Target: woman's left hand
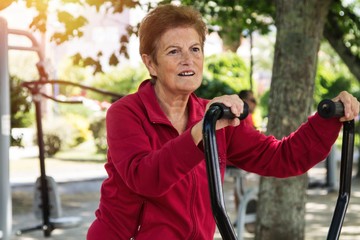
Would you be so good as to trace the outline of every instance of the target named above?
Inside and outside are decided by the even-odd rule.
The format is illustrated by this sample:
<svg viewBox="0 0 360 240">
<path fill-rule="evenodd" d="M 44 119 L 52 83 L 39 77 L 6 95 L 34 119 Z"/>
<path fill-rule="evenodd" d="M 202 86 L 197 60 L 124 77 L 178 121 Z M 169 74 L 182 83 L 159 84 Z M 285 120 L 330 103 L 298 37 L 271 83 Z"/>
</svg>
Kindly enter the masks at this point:
<svg viewBox="0 0 360 240">
<path fill-rule="evenodd" d="M 332 99 L 335 102 L 340 101 L 343 103 L 344 107 L 344 112 L 345 116 L 340 118 L 341 123 L 342 122 L 352 120 L 357 117 L 359 113 L 359 109 L 360 105 L 358 101 L 354 96 L 349 93 L 345 91 L 342 91 L 338 96 Z"/>
</svg>

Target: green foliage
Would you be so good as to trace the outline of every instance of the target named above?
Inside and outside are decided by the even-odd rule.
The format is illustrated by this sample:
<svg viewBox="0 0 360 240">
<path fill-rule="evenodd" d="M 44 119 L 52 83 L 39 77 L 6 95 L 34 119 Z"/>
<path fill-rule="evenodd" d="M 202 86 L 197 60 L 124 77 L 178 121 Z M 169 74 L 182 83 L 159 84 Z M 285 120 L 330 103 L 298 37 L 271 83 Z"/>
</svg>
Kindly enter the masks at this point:
<svg viewBox="0 0 360 240">
<path fill-rule="evenodd" d="M 89 131 L 89 124 L 87 118 L 84 117 L 78 114 L 66 114 L 65 117 L 67 124 L 70 125 L 73 130 L 72 133 L 72 142 L 70 142 L 70 147 L 75 147 L 89 139 L 90 132 Z"/>
<path fill-rule="evenodd" d="M 103 72 L 102 66 L 99 60 L 100 59 L 95 59 L 91 57 L 82 58 L 84 57 L 79 53 L 78 53 L 73 56 L 72 55 L 73 64 L 75 64 L 75 66 L 86 67 L 90 66 L 91 67 L 92 67 L 94 73 L 101 72 Z M 109 60 L 111 63 L 115 61 L 115 59 L 114 59 L 115 57 L 117 62 L 118 61 L 116 55 L 113 54 L 110 60 Z M 100 57 L 102 54 L 100 53 L 96 56 Z"/>
<path fill-rule="evenodd" d="M 81 29 L 83 27 L 88 23 L 87 19 L 82 16 L 80 16 L 76 17 L 69 13 L 65 11 L 60 11 L 57 13 L 57 17 L 59 21 L 59 22 L 65 26 L 65 31 L 63 32 L 57 32 L 52 35 L 51 40 L 57 42 L 55 43 L 60 44 L 66 41 L 73 39 L 77 37 L 82 37 L 84 33 Z"/>
<path fill-rule="evenodd" d="M 103 101 L 112 102 L 112 98 L 90 91 L 82 92 L 80 88 L 66 87 L 60 87 L 60 93 L 66 96 L 79 96 L 84 95 L 89 99 L 89 104 L 55 104 L 56 113 L 62 117 L 57 117 L 57 121 L 52 123 L 48 130 L 49 134 L 60 132 L 59 128 L 65 124 L 67 127 L 61 133 L 61 138 L 63 141 L 62 147 L 73 147 L 85 141 L 89 138 L 90 131 L 92 132 L 98 153 L 105 153 L 107 148 L 106 138 L 105 123 L 104 117 L 102 116 L 103 112 L 99 111 L 98 104 Z M 112 68 L 105 73 L 98 73 L 94 76 L 89 72 L 87 68 L 82 68 L 69 64 L 64 67 L 61 78 L 67 79 L 71 79 L 75 82 L 86 82 L 87 85 L 106 91 L 121 93 L 125 95 L 136 91 L 140 83 L 148 77 L 148 72 L 144 66 L 134 67 L 127 66 L 122 68 Z M 93 116 L 100 114 L 102 117 L 91 120 Z"/>
<path fill-rule="evenodd" d="M 360 57 L 360 22 L 359 17 L 360 1 L 342 1 L 338 0 L 334 2 L 330 10 L 329 18 L 327 19 L 336 20 L 336 26 L 341 31 L 342 35 L 342 40 L 345 44 L 348 50 L 355 56 Z M 331 29 L 335 27 L 329 20 L 327 23 Z"/>
<path fill-rule="evenodd" d="M 31 125 L 33 121 L 33 117 L 30 116 L 31 103 L 29 95 L 25 88 L 22 87 L 21 84 L 22 81 L 18 78 L 14 76 L 10 76 L 10 94 L 11 116 L 11 127 L 14 128 L 20 128 L 27 127 Z"/>
<path fill-rule="evenodd" d="M 89 66 L 85 67 L 81 67 L 73 64 L 70 60 L 62 62 L 59 68 L 59 77 L 60 79 L 80 84 L 90 86 L 94 78 L 93 73 L 93 69 Z M 66 85 L 59 85 L 59 89 L 57 94 L 59 94 L 68 97 L 76 97 L 83 96 L 88 95 L 86 94 L 91 92 L 84 90 L 79 87 L 75 87 Z M 60 108 L 69 108 L 69 111 L 73 111 L 72 109 L 78 109 L 85 115 L 90 112 L 89 109 L 84 108 L 78 108 L 80 105 L 59 104 Z M 103 97 L 105 96 L 100 96 Z"/>
<path fill-rule="evenodd" d="M 338 95 L 342 91 L 347 91 L 351 93 L 360 100 L 360 86 L 345 64 L 341 60 L 327 42 L 323 42 L 321 45 L 318 62 L 317 72 L 316 74 L 315 81 L 313 109 L 315 110 L 319 102 L 324 99 L 331 99 Z M 269 90 L 261 96 L 258 106 L 261 111 L 262 117 L 266 117 L 268 111 Z"/>
<path fill-rule="evenodd" d="M 59 144 L 62 150 L 75 147 L 84 142 L 88 140 L 90 135 L 88 119 L 78 114 L 68 113 L 63 113 L 61 115 L 43 120 L 43 129 L 44 139 L 46 135 L 50 136 L 48 141 L 56 141 L 54 136 L 58 136 L 61 140 L 61 144 Z"/>
<path fill-rule="evenodd" d="M 261 116 L 261 118 L 264 118 L 268 116 L 268 107 L 270 92 L 270 90 L 266 90 L 268 91 L 264 92 L 260 98 L 259 103 L 257 106 L 257 108 L 260 108 Z"/>
<path fill-rule="evenodd" d="M 319 97 L 323 99 L 328 98 L 333 98 L 341 91 L 345 90 L 351 92 L 352 81 L 348 78 L 343 77 L 345 76 L 340 76 L 334 79 L 332 79 L 326 78 L 326 74 L 319 73 L 317 77 L 317 82 L 318 80 L 317 87 L 317 91 L 315 92 L 320 92 Z"/>
<path fill-rule="evenodd" d="M 240 0 L 224 0 L 202 1 L 181 0 L 180 2 L 184 5 L 189 5 L 201 12 L 208 26 L 210 32 L 214 31 L 218 32 L 224 43 L 228 48 L 234 51 L 239 47 L 241 37 L 247 37 L 252 32 L 257 31 L 262 34 L 266 34 L 270 31 L 270 27 L 273 23 L 272 18 L 275 12 L 275 7 L 272 1 L 262 0 L 264 1 Z M 172 2 L 171 0 L 166 0 L 161 3 L 167 3 Z"/>
<path fill-rule="evenodd" d="M 249 72 L 244 62 L 241 57 L 234 53 L 230 52 L 226 52 L 224 53 L 210 56 L 205 59 L 204 70 L 204 74 L 202 83 L 200 87 L 195 93 L 201 97 L 210 99 L 214 97 L 226 94 L 236 94 L 242 89 L 250 89 Z"/>
<path fill-rule="evenodd" d="M 314 103 L 314 109 L 316 109 L 317 104 L 322 100 L 327 98 L 328 99 L 334 98 L 336 96 L 342 91 L 348 91 L 356 96 L 360 95 L 359 91 L 360 87 L 359 82 L 355 78 L 349 71 L 347 67 L 341 60 L 331 47 L 326 43 L 322 43 L 320 52 L 319 56 L 319 60 L 317 72 L 315 80 Z"/>
<path fill-rule="evenodd" d="M 93 69 L 90 68 L 92 67 L 87 67 L 76 65 L 75 66 L 71 60 L 66 60 L 62 62 L 61 63 L 58 68 L 59 75 L 59 79 L 65 80 L 77 83 L 83 84 L 85 85 L 90 84 L 91 80 L 93 77 Z M 66 87 L 64 86 L 60 86 L 60 93 L 65 95 L 67 96 L 72 93 L 70 92 L 66 92 L 69 88 L 63 89 Z M 77 89 L 78 93 L 80 92 L 80 89 Z"/>
<path fill-rule="evenodd" d="M 203 17 L 207 24 L 210 32 L 214 31 L 218 32 L 223 41 L 226 48 L 235 51 L 239 45 L 242 37 L 248 37 L 251 33 L 256 32 L 262 34 L 268 34 L 275 21 L 275 0 L 261 0 L 257 1 L 249 0 L 223 0 L 201 1 L 180 0 L 179 2 L 184 5 L 191 5 L 202 13 Z M 98 13 L 109 15 L 121 13 L 127 8 L 129 9 L 139 7 L 146 11 L 157 6 L 158 4 L 174 2 L 173 0 L 154 1 L 150 1 L 125 0 L 121 1 L 115 0 L 86 0 L 82 1 L 76 0 L 45 1 L 29 0 L 24 0 L 27 7 L 36 11 L 29 28 L 35 31 L 45 32 L 47 25 L 49 9 L 53 9 L 61 26 L 52 34 L 51 39 L 56 42 L 60 43 L 71 40 L 75 38 L 79 38 L 83 36 L 83 27 L 88 24 L 88 20 L 78 12 L 95 10 Z M 349 54 L 359 60 L 360 52 L 360 43 L 359 39 L 360 35 L 360 23 L 358 15 L 359 1 L 345 1 L 337 0 L 332 3 L 327 25 L 333 28 L 337 26 L 336 34 L 339 40 L 346 48 Z M 112 66 L 119 64 L 121 56 L 128 57 L 128 49 L 129 36 L 137 34 L 138 28 L 138 23 L 132 26 L 127 26 L 127 32 L 119 37 L 119 48 L 114 50 L 107 62 Z M 99 52 L 96 58 L 84 57 L 79 54 L 74 55 L 74 62 L 83 66 L 92 66 L 93 73 L 102 72 L 103 68 L 99 58 L 103 54 Z M 5 8 L 12 2 L 16 2 L 20 0 L 7 1 L 1 6 Z M 75 8 L 82 11 L 69 11 Z M 354 63 L 353 68 L 357 66 Z"/>
<path fill-rule="evenodd" d="M 139 65 L 138 67 L 126 66 L 119 68 L 113 68 L 105 73 L 99 73 L 95 75 L 93 81 L 91 82 L 91 86 L 104 90 L 126 95 L 126 94 L 131 93 L 136 91 L 138 87 L 141 82 L 149 77 L 148 72 L 144 65 Z M 110 98 L 102 96 L 99 96 L 99 94 L 91 93 L 89 91 L 89 97 L 101 101 L 107 100 L 107 101 L 111 102 Z"/>
<path fill-rule="evenodd" d="M 132 92 L 136 91 L 141 82 L 149 77 L 148 72 L 143 63 L 136 67 L 128 65 L 124 65 L 121 67 L 110 67 L 110 69 L 105 72 L 100 72 L 93 75 L 91 67 L 81 67 L 72 65 L 70 61 L 66 61 L 59 70 L 60 74 L 60 79 L 62 79 L 96 88 L 102 90 L 125 95 Z M 75 87 L 60 85 L 60 91 L 59 93 L 65 96 L 80 96 L 82 95 L 94 100 L 111 102 L 113 101 L 112 97 L 103 95 L 92 91 L 84 91 L 78 87 Z M 75 108 L 72 106 L 66 106 L 66 108 Z M 84 113 L 88 110 L 84 110 Z"/>
<path fill-rule="evenodd" d="M 31 113 L 31 108 L 32 104 L 31 103 L 29 94 L 26 89 L 21 86 L 21 82 L 22 82 L 19 78 L 14 76 L 10 76 L 10 100 L 11 128 L 22 128 L 29 127 L 34 121 L 34 117 Z M 11 136 L 11 146 L 22 146 L 22 136 L 15 137 Z"/>
</svg>

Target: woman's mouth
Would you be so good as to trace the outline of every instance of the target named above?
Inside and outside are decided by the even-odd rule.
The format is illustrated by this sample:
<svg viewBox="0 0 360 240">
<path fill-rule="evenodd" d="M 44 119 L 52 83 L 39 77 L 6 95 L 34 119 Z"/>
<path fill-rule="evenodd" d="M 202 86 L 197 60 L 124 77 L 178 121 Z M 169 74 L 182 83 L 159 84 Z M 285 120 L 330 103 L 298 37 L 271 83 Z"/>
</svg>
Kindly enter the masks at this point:
<svg viewBox="0 0 360 240">
<path fill-rule="evenodd" d="M 178 76 L 183 76 L 188 77 L 186 76 L 191 76 L 195 75 L 195 72 L 193 71 L 186 71 L 179 73 Z"/>
</svg>

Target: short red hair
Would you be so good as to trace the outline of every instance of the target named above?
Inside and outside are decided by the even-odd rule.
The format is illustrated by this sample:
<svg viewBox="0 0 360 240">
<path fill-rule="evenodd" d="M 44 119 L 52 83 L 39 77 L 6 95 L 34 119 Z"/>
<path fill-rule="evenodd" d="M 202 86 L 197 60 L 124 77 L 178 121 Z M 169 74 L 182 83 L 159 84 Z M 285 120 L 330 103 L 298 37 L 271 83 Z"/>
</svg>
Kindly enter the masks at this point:
<svg viewBox="0 0 360 240">
<path fill-rule="evenodd" d="M 203 49 L 204 47 L 205 38 L 207 33 L 207 28 L 204 22 L 200 13 L 192 8 L 187 6 L 177 6 L 169 4 L 165 5 L 161 5 L 157 7 L 151 11 L 145 16 L 140 25 L 139 31 L 140 49 L 139 47 L 140 55 L 145 54 L 150 55 L 156 64 L 156 60 L 157 44 L 159 39 L 167 30 L 179 27 L 191 27 L 198 33 L 201 43 Z"/>
</svg>

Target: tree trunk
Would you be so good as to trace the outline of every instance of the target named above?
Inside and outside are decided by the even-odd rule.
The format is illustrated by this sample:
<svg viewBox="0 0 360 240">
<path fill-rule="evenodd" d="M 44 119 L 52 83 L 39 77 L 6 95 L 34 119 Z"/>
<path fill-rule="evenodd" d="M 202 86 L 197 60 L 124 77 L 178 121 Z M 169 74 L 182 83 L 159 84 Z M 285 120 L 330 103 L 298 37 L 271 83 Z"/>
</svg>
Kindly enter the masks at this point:
<svg viewBox="0 0 360 240">
<path fill-rule="evenodd" d="M 269 112 L 268 133 L 280 139 L 298 128 L 301 123 L 305 121 L 310 112 L 312 104 L 314 84 L 317 62 L 317 55 L 320 45 L 324 25 L 331 0 L 276 0 L 276 22 L 277 32 L 274 62 L 269 103 Z M 284 179 L 266 178 L 262 176 L 260 184 L 258 211 L 257 215 L 256 240 L 291 240 L 304 239 L 305 221 L 305 204 L 306 196 L 307 174 L 301 176 Z"/>
</svg>

